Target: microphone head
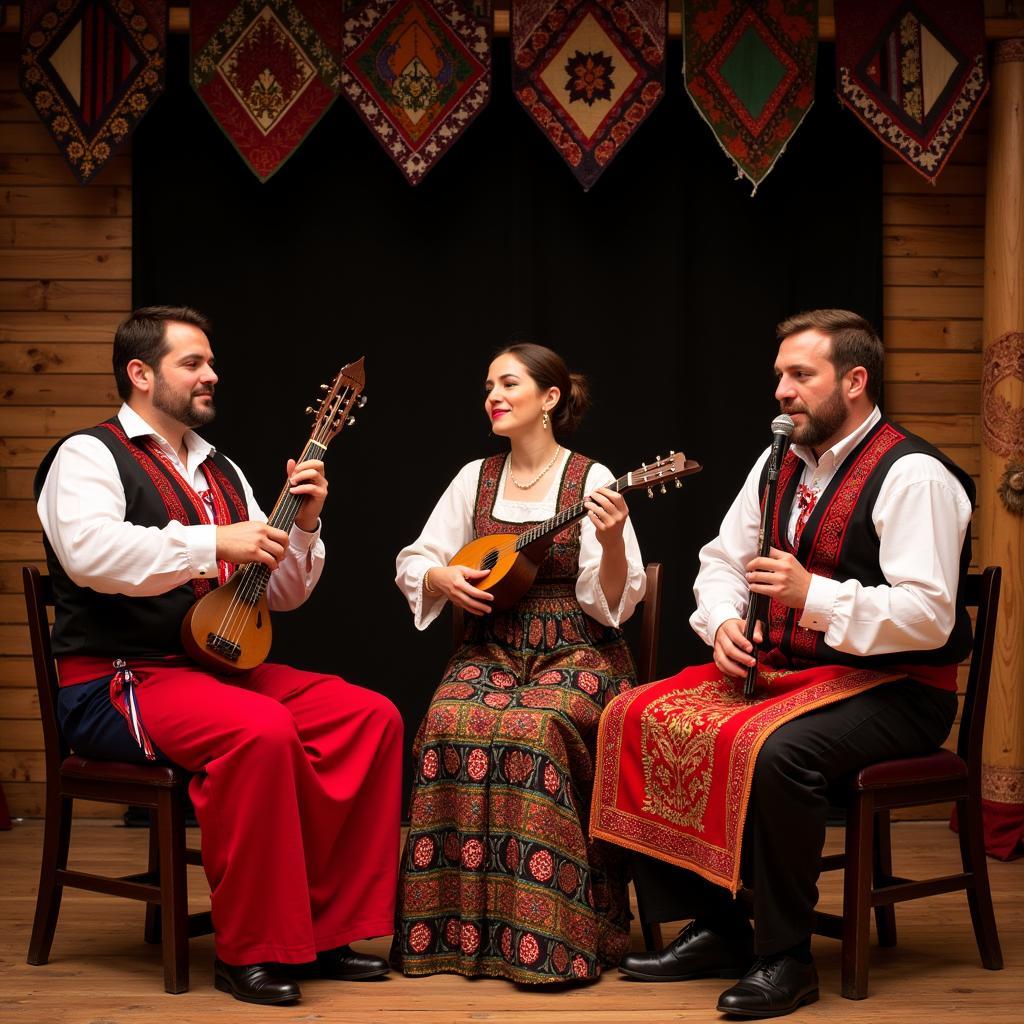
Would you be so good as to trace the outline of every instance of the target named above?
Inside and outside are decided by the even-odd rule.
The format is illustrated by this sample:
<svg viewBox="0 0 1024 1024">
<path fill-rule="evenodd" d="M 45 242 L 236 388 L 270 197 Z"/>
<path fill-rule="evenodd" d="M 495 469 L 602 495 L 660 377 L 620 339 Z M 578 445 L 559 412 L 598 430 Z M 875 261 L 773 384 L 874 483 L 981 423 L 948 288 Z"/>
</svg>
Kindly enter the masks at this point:
<svg viewBox="0 0 1024 1024">
<path fill-rule="evenodd" d="M 795 427 L 793 419 L 788 414 L 780 414 L 771 422 L 771 428 L 773 435 L 777 434 L 781 434 L 787 437 L 791 435 Z"/>
</svg>

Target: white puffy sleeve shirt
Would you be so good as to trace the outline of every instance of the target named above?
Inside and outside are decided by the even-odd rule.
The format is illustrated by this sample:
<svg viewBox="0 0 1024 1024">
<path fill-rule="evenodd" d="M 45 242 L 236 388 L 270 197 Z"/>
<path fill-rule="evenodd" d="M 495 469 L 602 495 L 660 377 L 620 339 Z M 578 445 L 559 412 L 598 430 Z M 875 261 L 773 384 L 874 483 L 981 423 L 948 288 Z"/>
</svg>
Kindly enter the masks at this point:
<svg viewBox="0 0 1024 1024">
<path fill-rule="evenodd" d="M 473 538 L 473 514 L 482 460 L 476 460 L 463 467 L 441 497 L 418 538 L 398 554 L 396 561 L 396 583 L 409 602 L 417 629 L 423 630 L 437 617 L 446 602 L 444 596 L 426 594 L 423 589 L 423 578 L 428 569 L 445 566 L 456 553 Z M 598 622 L 611 627 L 618 627 L 629 618 L 644 595 L 646 584 L 644 565 L 631 521 L 627 519 L 623 534 L 627 563 L 627 577 L 622 596 L 616 608 L 610 608 L 600 584 L 599 573 L 602 550 L 592 523 L 585 517 L 581 522 L 579 569 L 576 584 L 576 597 L 584 611 Z M 559 463 L 548 494 L 543 500 L 534 502 L 514 501 L 504 498 L 507 462 L 502 472 L 494 508 L 495 515 L 504 520 L 517 523 L 543 521 L 555 515 L 559 481 L 569 456 L 566 450 Z M 584 487 L 585 494 L 612 483 L 616 477 L 604 466 L 594 463 L 589 470 Z"/>
<path fill-rule="evenodd" d="M 36 508 L 46 536 L 65 571 L 75 584 L 103 593 L 116 593 L 139 597 L 157 596 L 195 578 L 217 578 L 216 525 L 206 525 L 185 525 L 173 520 L 162 528 L 146 527 L 125 521 L 126 505 L 124 492 L 114 458 L 102 440 L 80 434 L 63 442 L 46 476 Z M 285 612 L 304 603 L 321 575 L 325 553 L 318 529 L 312 534 L 292 526 L 286 558 L 270 577 L 268 599 L 271 609 Z M 186 432 L 187 465 L 182 465 L 175 450 L 129 407 L 123 405 L 117 417 L 129 437 L 153 435 L 182 477 L 198 492 L 208 486 L 200 465 L 214 448 L 193 431 Z M 241 482 L 250 520 L 267 522 L 242 471 L 232 462 Z"/>
<path fill-rule="evenodd" d="M 872 520 L 879 542 L 879 563 L 887 585 L 865 586 L 853 578 L 842 582 L 813 574 L 799 626 L 822 633 L 827 646 L 851 655 L 864 656 L 941 648 L 954 626 L 960 554 L 972 514 L 971 504 L 961 484 L 937 459 L 917 452 L 898 459 L 886 474 L 873 507 Z M 745 618 L 749 594 L 745 575 L 747 563 L 757 555 L 760 518 L 759 476 L 769 453 L 767 449 L 754 465 L 722 523 L 719 535 L 700 550 L 700 569 L 694 585 L 697 608 L 690 620 L 691 626 L 712 647 L 718 628 L 729 618 Z M 805 447 L 794 444 L 792 451 L 804 464 L 800 482 L 815 492 L 822 493 L 854 448 L 878 421 L 880 414 L 876 408 L 864 424 L 818 459 Z M 792 544 L 799 512 L 796 501 L 788 525 L 788 539 Z"/>
</svg>

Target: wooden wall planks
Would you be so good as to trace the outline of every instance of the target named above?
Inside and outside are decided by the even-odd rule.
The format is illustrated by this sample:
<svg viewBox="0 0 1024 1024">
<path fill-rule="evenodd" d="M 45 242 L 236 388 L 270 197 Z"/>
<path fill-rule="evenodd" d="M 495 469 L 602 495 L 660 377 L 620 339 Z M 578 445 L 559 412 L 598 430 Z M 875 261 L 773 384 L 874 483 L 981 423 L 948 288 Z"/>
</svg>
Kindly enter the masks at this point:
<svg viewBox="0 0 1024 1024">
<path fill-rule="evenodd" d="M 42 557 L 31 491 L 34 467 L 56 438 L 104 418 L 118 404 L 108 363 L 113 326 L 129 311 L 131 295 L 131 157 L 118 155 L 91 186 L 79 188 L 16 85 L 18 37 L 6 34 L 0 38 L 0 539 L 0 772 L 13 815 L 40 815 L 43 801 L 41 740 L 20 595 L 20 563 Z M 934 189 L 892 155 L 885 160 L 883 215 L 884 336 L 889 354 L 886 384 L 887 412 L 933 442 L 975 474 L 980 460 L 979 400 L 986 120 L 983 110 Z M 87 805 L 82 812 L 110 816 L 111 807 Z"/>
<path fill-rule="evenodd" d="M 59 436 L 107 417 L 117 403 L 110 366 L 110 344 L 114 327 L 131 309 L 131 156 L 119 154 L 90 187 L 79 187 L 17 85 L 18 36 L 0 35 L 0 542 L 0 775 L 12 815 L 41 815 L 44 801 L 42 742 L 21 594 L 20 564 L 42 560 L 39 526 L 30 492 L 34 466 Z M 81 807 L 84 815 L 112 816 L 118 809 L 92 803 Z"/>
</svg>

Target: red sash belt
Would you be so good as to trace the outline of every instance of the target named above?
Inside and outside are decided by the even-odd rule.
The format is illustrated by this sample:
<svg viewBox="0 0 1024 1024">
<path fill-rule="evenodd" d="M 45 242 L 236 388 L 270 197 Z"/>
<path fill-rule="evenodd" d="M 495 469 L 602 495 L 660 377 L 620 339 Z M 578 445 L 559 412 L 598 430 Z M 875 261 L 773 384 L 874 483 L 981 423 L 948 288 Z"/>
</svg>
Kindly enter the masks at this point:
<svg viewBox="0 0 1024 1024">
<path fill-rule="evenodd" d="M 154 746 L 144 726 L 136 695 L 136 684 L 144 679 L 146 671 L 158 667 L 164 668 L 189 664 L 188 659 L 183 656 L 136 660 L 131 666 L 122 658 L 104 658 L 82 655 L 73 655 L 57 658 L 58 681 L 61 687 L 70 686 L 101 679 L 113 673 L 109 686 L 109 697 L 111 704 L 124 720 L 133 738 L 149 761 L 157 759 Z"/>
</svg>

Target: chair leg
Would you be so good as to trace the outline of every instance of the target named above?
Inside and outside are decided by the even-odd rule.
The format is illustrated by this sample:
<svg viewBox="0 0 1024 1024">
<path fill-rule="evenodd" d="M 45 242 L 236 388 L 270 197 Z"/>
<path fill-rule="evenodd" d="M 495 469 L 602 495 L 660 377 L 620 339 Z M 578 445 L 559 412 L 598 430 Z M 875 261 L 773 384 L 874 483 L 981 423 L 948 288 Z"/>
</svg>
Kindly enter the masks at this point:
<svg viewBox="0 0 1024 1024">
<path fill-rule="evenodd" d="M 876 811 L 874 827 L 874 886 L 877 887 L 892 877 L 891 825 L 889 809 Z M 875 907 L 875 919 L 879 945 L 883 947 L 894 947 L 897 943 L 896 917 L 894 904 Z"/>
<path fill-rule="evenodd" d="M 957 812 L 959 824 L 959 838 L 963 870 L 973 875 L 973 884 L 966 889 L 971 917 L 980 956 L 984 967 L 990 970 L 999 970 L 1004 967 L 991 896 L 984 843 L 983 824 L 979 800 L 966 799 L 957 801 Z"/>
<path fill-rule="evenodd" d="M 657 951 L 662 948 L 663 942 L 660 924 L 656 922 L 652 923 L 641 920 L 641 929 L 646 951 Z"/>
<path fill-rule="evenodd" d="M 57 882 L 56 872 L 67 867 L 72 819 L 73 799 L 62 797 L 54 782 L 54 790 L 47 798 L 46 816 L 44 826 L 44 839 L 35 914 L 27 959 L 30 965 L 47 964 L 59 913 L 63 889 L 63 885 Z"/>
<path fill-rule="evenodd" d="M 158 839 L 161 903 L 161 930 L 165 983 L 165 990 L 170 993 L 181 993 L 189 990 L 189 936 L 186 880 L 184 816 L 179 791 L 171 789 L 160 792 L 157 814 L 159 824 Z"/>
<path fill-rule="evenodd" d="M 862 999 L 867 997 L 868 961 L 868 944 L 870 920 L 870 904 L 873 852 L 872 830 L 874 822 L 874 811 L 872 799 L 863 793 L 853 798 L 847 814 L 842 932 L 841 972 L 841 995 L 850 999 Z"/>
<path fill-rule="evenodd" d="M 145 941 L 150 944 L 158 944 L 161 940 L 162 918 L 160 905 L 156 903 L 146 903 L 146 910 L 144 934 Z M 159 880 L 159 850 L 158 843 L 159 829 L 156 819 L 156 811 L 151 809 L 149 815 L 148 873 Z"/>
</svg>

